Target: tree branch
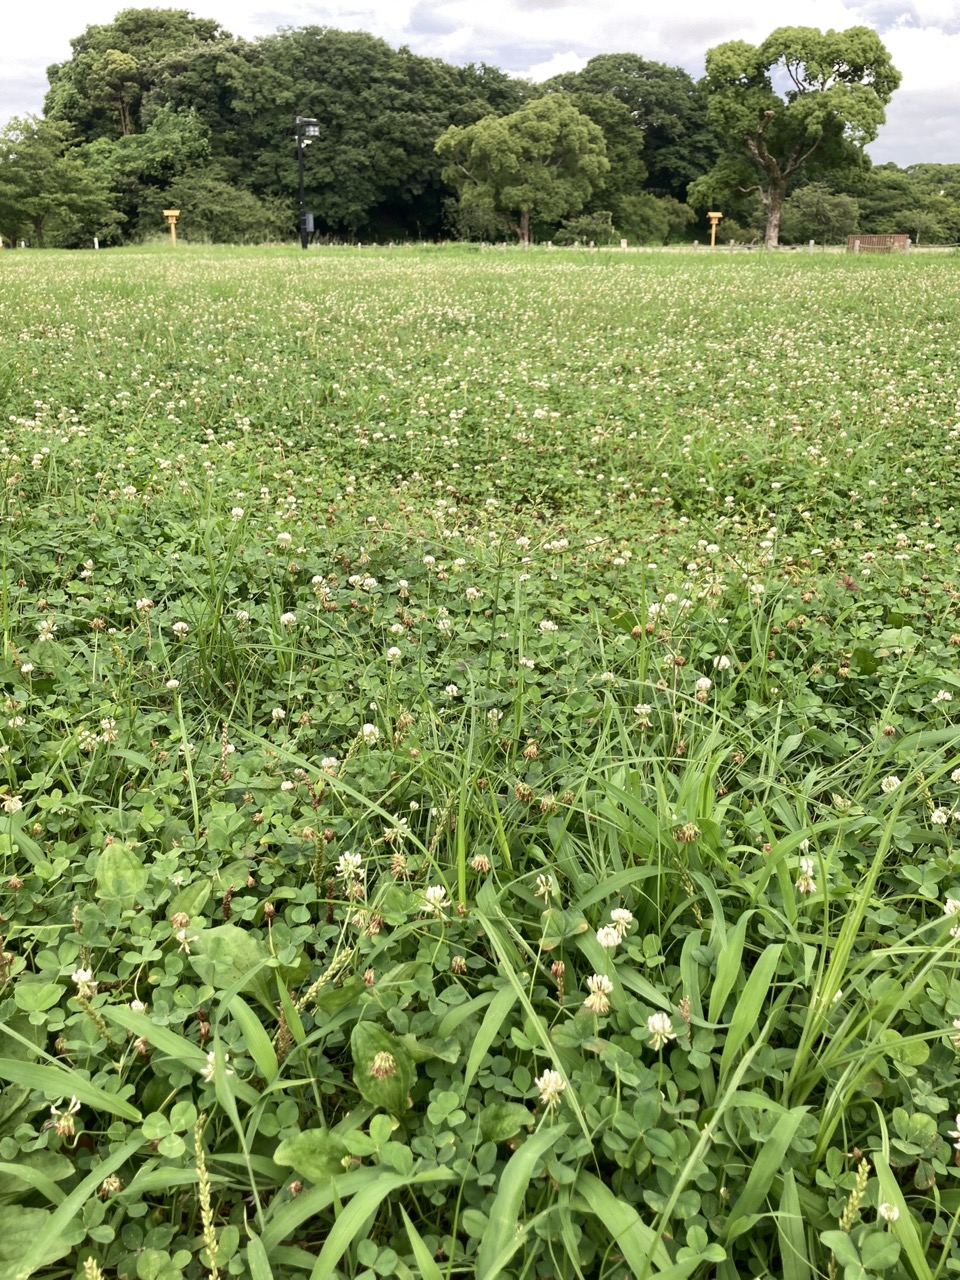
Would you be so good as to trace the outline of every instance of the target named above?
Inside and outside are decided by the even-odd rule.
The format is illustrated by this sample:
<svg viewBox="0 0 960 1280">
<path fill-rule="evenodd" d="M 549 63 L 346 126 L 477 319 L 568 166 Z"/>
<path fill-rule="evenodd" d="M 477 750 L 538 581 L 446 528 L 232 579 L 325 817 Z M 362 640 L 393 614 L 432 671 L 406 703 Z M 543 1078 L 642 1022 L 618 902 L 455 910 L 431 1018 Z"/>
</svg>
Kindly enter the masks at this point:
<svg viewBox="0 0 960 1280">
<path fill-rule="evenodd" d="M 800 66 L 799 62 L 795 63 L 791 63 L 787 60 L 786 65 L 787 72 L 797 89 L 800 93 L 806 92 L 806 89 L 796 74 L 795 67 Z"/>
<path fill-rule="evenodd" d="M 799 149 L 800 145 L 799 143 L 790 154 L 784 167 L 783 172 L 784 176 L 788 176 L 800 168 L 813 153 L 820 144 L 824 137 L 824 133 L 823 131 L 805 152 L 800 153 Z"/>
</svg>

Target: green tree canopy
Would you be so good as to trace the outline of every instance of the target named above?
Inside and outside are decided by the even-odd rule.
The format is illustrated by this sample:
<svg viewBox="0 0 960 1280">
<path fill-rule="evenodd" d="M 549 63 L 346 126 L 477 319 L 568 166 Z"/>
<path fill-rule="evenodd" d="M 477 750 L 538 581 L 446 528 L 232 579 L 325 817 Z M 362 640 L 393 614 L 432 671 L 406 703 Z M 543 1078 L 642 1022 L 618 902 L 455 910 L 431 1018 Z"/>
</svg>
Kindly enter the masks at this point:
<svg viewBox="0 0 960 1280">
<path fill-rule="evenodd" d="M 786 199 L 783 208 L 781 228 L 784 239 L 795 242 L 814 240 L 823 244 L 840 242 L 859 229 L 859 208 L 856 200 L 845 193 L 834 193 L 826 183 L 814 182 L 798 188 Z"/>
<path fill-rule="evenodd" d="M 152 215 L 141 225 L 141 215 L 147 195 L 163 190 L 187 173 L 204 171 L 209 178 L 221 178 L 216 165 L 210 165 L 210 142 L 208 128 L 193 110 L 177 111 L 165 105 L 155 114 L 145 131 L 112 140 L 102 137 L 78 149 L 78 153 L 91 171 L 109 186 L 128 226 L 137 233 L 155 230 L 156 220 Z"/>
<path fill-rule="evenodd" d="M 304 156 L 307 200 L 322 230 L 344 236 L 377 231 L 401 235 L 438 227 L 444 191 L 434 140 L 461 113 L 469 120 L 485 109 L 478 98 L 476 76 L 470 84 L 457 69 L 437 60 L 417 56 L 364 33 L 309 27 L 261 39 L 232 69 L 231 108 L 252 152 L 245 181 L 258 194 L 288 195 L 296 190 L 296 152 L 292 140 L 293 117 L 298 113 L 317 118 L 319 131 Z"/>
<path fill-rule="evenodd" d="M 48 68 L 50 87 L 45 102 L 45 117 L 70 124 L 79 140 L 91 141 L 100 136 L 112 138 L 140 131 L 140 110 L 143 97 L 153 85 L 162 59 L 192 45 L 226 38 L 216 21 L 198 18 L 183 9 L 127 9 L 119 12 L 112 23 L 88 26 L 84 33 L 71 41 L 72 59 Z"/>
<path fill-rule="evenodd" d="M 578 110 L 602 130 L 609 169 L 596 182 L 586 205 L 587 212 L 603 210 L 610 211 L 615 227 L 622 227 L 625 222 L 625 211 L 630 198 L 643 194 L 647 171 L 643 156 L 644 138 L 642 132 L 637 129 L 628 109 L 621 101 L 609 94 L 573 93 L 568 98 Z"/>
<path fill-rule="evenodd" d="M 531 219 L 553 222 L 580 211 L 610 168 L 602 129 L 575 107 L 565 94 L 555 93 L 526 102 L 519 110 L 504 117 L 487 116 L 470 126 L 451 126 L 436 142 L 436 151 L 445 163 L 443 177 L 460 192 L 461 202 L 501 217 L 524 245 L 529 244 Z"/>
<path fill-rule="evenodd" d="M 884 110 L 901 79 L 877 33 L 868 27 L 854 27 L 841 32 L 788 26 L 775 31 L 759 46 L 733 40 L 707 51 L 705 87 L 710 119 L 724 140 L 726 149 L 713 170 L 690 185 L 690 200 L 699 206 L 717 200 L 732 187 L 757 191 L 766 209 L 766 244 L 777 245 L 782 206 L 795 177 L 804 167 L 826 172 L 850 163 L 875 136 L 885 117 Z"/>
<path fill-rule="evenodd" d="M 105 238 L 114 232 L 120 220 L 108 182 L 85 164 L 70 144 L 69 130 L 61 123 L 29 117 L 12 120 L 0 134 L 0 232 L 12 241 L 28 233 L 39 247 L 49 243 L 70 245 L 90 240 L 95 235 Z"/>
<path fill-rule="evenodd" d="M 683 198 L 688 184 L 711 167 L 719 154 L 720 138 L 708 120 L 705 96 L 689 75 L 680 68 L 645 59 L 633 53 L 601 54 L 589 60 L 580 71 L 561 75 L 548 82 L 546 87 L 564 89 L 574 94 L 610 95 L 624 105 L 643 138 L 644 160 L 648 170 L 646 186 L 652 193 Z"/>
</svg>

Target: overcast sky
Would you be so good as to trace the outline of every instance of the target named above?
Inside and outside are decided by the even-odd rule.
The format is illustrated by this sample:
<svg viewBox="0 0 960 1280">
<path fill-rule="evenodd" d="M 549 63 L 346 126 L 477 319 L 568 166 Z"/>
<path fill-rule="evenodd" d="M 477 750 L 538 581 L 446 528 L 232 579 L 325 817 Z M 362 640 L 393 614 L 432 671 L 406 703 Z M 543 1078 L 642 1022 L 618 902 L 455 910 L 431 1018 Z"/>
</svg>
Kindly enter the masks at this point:
<svg viewBox="0 0 960 1280">
<path fill-rule="evenodd" d="M 208 0 L 124 5 L 116 0 L 44 0 L 36 5 L 5 2 L 0 23 L 0 126 L 12 116 L 41 112 L 48 65 L 70 57 L 69 40 L 91 24 L 108 23 L 121 7 L 187 7 L 199 16 L 215 18 L 233 34 L 255 39 L 285 26 L 317 25 L 366 31 L 419 53 L 453 62 L 483 61 L 536 80 L 579 67 L 598 53 L 628 52 L 684 68 L 695 77 L 701 76 L 707 48 L 731 38 L 759 42 L 777 25 L 807 25 L 827 29 L 869 24 L 878 30 L 904 79 L 887 112 L 887 122 L 869 151 L 875 162 L 893 161 L 901 165 L 924 161 L 960 163 L 960 0 L 778 0 L 764 7 L 752 0 L 608 0 L 597 3 L 563 0 L 330 0 Z"/>
</svg>

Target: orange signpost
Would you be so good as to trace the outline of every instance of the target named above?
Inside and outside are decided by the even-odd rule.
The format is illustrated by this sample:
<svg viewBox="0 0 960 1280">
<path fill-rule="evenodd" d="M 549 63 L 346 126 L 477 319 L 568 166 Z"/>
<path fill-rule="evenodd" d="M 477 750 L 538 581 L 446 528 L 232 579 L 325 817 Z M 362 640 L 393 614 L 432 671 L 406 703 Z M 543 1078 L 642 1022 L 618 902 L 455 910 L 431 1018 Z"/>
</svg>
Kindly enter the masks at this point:
<svg viewBox="0 0 960 1280">
<path fill-rule="evenodd" d="M 177 243 L 176 236 L 176 223 L 181 211 L 178 209 L 164 209 L 162 212 L 168 222 L 171 238 L 172 245 L 175 249 Z"/>
</svg>

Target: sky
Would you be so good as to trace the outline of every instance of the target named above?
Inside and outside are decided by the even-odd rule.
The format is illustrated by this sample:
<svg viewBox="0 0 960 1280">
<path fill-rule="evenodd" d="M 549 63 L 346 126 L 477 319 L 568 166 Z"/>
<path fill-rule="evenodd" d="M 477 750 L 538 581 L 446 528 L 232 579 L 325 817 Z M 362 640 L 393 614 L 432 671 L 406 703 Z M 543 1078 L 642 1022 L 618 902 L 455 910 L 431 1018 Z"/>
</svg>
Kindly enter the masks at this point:
<svg viewBox="0 0 960 1280">
<path fill-rule="evenodd" d="M 703 74 L 705 50 L 731 38 L 758 43 L 777 25 L 806 25 L 826 30 L 866 24 L 878 30 L 904 80 L 887 110 L 887 122 L 868 151 L 875 163 L 892 161 L 902 166 L 920 162 L 960 163 L 960 0 L 777 0 L 766 6 L 751 0 L 610 0 L 588 5 L 582 0 L 321 0 L 171 0 L 155 4 L 125 4 L 120 0 L 43 0 L 43 4 L 5 4 L 0 31 L 0 128 L 11 116 L 42 112 L 48 65 L 70 58 L 70 41 L 89 25 L 109 23 L 120 8 L 187 7 L 198 16 L 216 19 L 233 34 L 251 39 L 288 27 L 314 25 L 365 31 L 420 54 L 459 63 L 483 61 L 537 81 L 580 66 L 599 53 L 629 52 L 685 69 L 696 78 Z"/>
</svg>

